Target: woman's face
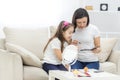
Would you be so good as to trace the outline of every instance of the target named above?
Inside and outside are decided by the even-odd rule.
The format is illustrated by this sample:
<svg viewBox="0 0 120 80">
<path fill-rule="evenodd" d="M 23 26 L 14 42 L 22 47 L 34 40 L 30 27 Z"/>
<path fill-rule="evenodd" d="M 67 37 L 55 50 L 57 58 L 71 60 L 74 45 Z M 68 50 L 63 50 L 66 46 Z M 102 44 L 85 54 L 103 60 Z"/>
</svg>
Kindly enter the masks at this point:
<svg viewBox="0 0 120 80">
<path fill-rule="evenodd" d="M 87 25 L 88 18 L 87 17 L 83 17 L 83 18 L 76 19 L 76 21 L 77 27 L 82 29 L 86 27 Z"/>
<path fill-rule="evenodd" d="M 68 43 L 70 40 L 71 40 L 74 29 L 75 28 L 71 26 L 71 28 L 70 26 L 67 30 L 63 32 L 63 36 Z"/>
</svg>

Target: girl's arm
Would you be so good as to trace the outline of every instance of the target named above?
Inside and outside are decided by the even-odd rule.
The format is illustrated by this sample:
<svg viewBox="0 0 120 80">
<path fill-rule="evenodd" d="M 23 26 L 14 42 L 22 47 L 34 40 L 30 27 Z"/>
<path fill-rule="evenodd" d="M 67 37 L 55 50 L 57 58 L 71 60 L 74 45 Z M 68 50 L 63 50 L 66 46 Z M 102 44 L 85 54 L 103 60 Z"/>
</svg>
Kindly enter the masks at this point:
<svg viewBox="0 0 120 80">
<path fill-rule="evenodd" d="M 54 49 L 54 52 L 57 57 L 61 62 L 62 60 L 62 53 L 60 49 Z"/>
<path fill-rule="evenodd" d="M 101 51 L 100 44 L 100 37 L 98 37 L 94 38 L 95 49 L 94 47 L 93 51 L 95 53 L 99 53 Z"/>
<path fill-rule="evenodd" d="M 61 50 L 57 49 L 54 49 L 54 52 L 57 57 L 61 62 L 62 60 L 62 55 Z M 69 65 L 64 65 L 67 70 L 69 69 Z"/>
</svg>

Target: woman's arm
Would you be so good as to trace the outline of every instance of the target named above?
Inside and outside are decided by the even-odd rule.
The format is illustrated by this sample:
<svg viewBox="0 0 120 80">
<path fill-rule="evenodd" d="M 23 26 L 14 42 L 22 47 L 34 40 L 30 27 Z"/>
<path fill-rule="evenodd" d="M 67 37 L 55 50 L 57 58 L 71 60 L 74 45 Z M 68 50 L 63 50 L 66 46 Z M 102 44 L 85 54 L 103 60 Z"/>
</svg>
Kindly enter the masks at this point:
<svg viewBox="0 0 120 80">
<path fill-rule="evenodd" d="M 101 51 L 100 44 L 100 37 L 96 37 L 95 39 L 94 37 L 94 42 L 95 48 L 93 50 L 94 53 L 99 53 Z"/>
</svg>

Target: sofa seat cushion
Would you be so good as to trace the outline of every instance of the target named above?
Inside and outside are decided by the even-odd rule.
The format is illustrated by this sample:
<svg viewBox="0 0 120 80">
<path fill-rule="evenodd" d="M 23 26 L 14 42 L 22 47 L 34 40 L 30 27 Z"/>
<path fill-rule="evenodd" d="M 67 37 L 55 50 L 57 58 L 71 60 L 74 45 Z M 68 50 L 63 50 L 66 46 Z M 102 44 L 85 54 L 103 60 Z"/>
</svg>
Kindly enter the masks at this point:
<svg viewBox="0 0 120 80">
<path fill-rule="evenodd" d="M 6 42 L 12 43 L 23 47 L 30 51 L 40 58 L 41 60 L 43 57 L 43 52 L 44 46 L 45 46 L 47 41 L 48 41 L 50 33 L 49 35 L 49 29 L 48 27 L 44 27 L 34 28 L 34 25 L 33 28 L 29 27 L 30 28 L 25 28 L 21 27 L 23 28 L 17 27 L 4 27 L 4 31 L 6 38 Z"/>
<path fill-rule="evenodd" d="M 48 75 L 42 68 L 32 67 L 28 66 L 24 66 L 24 80 L 48 80 Z"/>
<path fill-rule="evenodd" d="M 112 73 L 116 73 L 117 68 L 115 67 L 118 66 L 114 63 L 110 62 L 103 62 L 105 63 L 100 63 L 100 70 L 106 71 Z"/>
</svg>

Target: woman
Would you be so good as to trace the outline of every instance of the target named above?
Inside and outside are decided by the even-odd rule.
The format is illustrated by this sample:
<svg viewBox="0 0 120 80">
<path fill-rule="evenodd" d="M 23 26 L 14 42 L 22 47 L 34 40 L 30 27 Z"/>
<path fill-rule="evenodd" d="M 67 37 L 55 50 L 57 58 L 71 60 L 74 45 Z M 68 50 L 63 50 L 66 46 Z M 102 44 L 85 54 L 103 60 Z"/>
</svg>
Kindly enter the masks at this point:
<svg viewBox="0 0 120 80">
<path fill-rule="evenodd" d="M 85 9 L 81 8 L 80 8 L 78 9 L 74 12 L 74 13 L 73 17 L 72 22 L 75 26 L 75 29 L 72 39 L 74 43 L 78 44 L 79 48 L 78 60 L 77 61 L 75 64 L 70 67 L 73 69 L 83 69 L 85 67 L 97 69 L 99 69 L 99 63 L 98 58 L 95 54 L 100 52 L 101 51 L 100 46 L 100 33 L 97 27 L 93 25 L 89 24 L 89 22 L 90 22 L 88 13 Z"/>
</svg>

